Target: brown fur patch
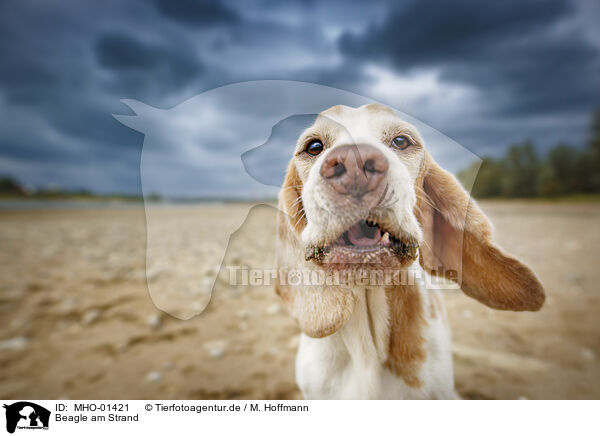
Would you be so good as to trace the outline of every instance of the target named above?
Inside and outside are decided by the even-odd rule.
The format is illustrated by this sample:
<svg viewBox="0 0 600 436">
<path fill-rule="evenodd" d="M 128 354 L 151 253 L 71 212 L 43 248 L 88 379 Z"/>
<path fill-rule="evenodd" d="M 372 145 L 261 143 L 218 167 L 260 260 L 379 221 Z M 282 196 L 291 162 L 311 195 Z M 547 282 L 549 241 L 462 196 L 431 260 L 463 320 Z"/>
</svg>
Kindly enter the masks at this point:
<svg viewBox="0 0 600 436">
<path fill-rule="evenodd" d="M 395 112 L 390 108 L 386 106 L 376 103 L 372 103 L 367 105 L 366 104 L 365 108 L 370 111 L 375 113 L 380 112 L 384 112 L 389 113 L 395 116 Z"/>
<path fill-rule="evenodd" d="M 325 116 L 328 114 L 337 114 L 337 115 L 341 114 L 344 110 L 349 108 L 348 106 L 344 105 L 335 105 L 320 113 L 319 116 Z"/>
<path fill-rule="evenodd" d="M 466 232 L 463 243 L 463 279 L 462 290 L 466 294 L 495 309 L 519 311 L 537 311 L 544 305 L 545 294 L 541 284 L 533 272 L 525 265 L 515 258 L 507 254 L 503 253 L 501 249 L 490 244 L 483 244 L 472 232 Z"/>
<path fill-rule="evenodd" d="M 286 213 L 295 232 L 299 235 L 306 225 L 306 219 L 304 213 L 303 204 L 301 199 L 302 187 L 302 180 L 301 180 L 293 160 L 292 160 L 288 166 L 286 175 L 282 189 L 282 195 L 284 211 Z"/>
<path fill-rule="evenodd" d="M 386 288 L 386 295 L 390 312 L 390 338 L 388 358 L 384 365 L 395 374 L 403 379 L 407 385 L 416 388 L 421 386 L 422 382 L 419 377 L 419 372 L 421 365 L 425 360 L 426 354 L 424 347 L 423 331 L 426 321 L 424 317 L 421 295 L 417 286 L 397 286 Z"/>
<path fill-rule="evenodd" d="M 492 229 L 488 219 L 451 174 L 440 168 L 429 155 L 426 155 L 423 168 L 418 180 L 422 187 L 416 187 L 417 201 L 416 213 L 424 232 L 425 244 L 421 245 L 419 259 L 422 267 L 431 274 L 444 276 L 455 280 L 466 294 L 495 309 L 522 311 L 526 310 L 535 311 L 541 308 L 545 299 L 543 287 L 533 272 L 525 265 L 513 257 L 505 253 L 492 242 Z"/>
</svg>

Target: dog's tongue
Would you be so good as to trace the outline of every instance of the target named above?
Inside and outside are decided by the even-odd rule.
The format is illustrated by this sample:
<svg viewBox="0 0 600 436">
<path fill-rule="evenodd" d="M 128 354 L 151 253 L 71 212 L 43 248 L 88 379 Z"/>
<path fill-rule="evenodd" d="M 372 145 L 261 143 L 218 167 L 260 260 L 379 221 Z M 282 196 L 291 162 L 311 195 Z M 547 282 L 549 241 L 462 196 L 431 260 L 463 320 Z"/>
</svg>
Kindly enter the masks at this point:
<svg viewBox="0 0 600 436">
<path fill-rule="evenodd" d="M 351 244 L 358 246 L 367 246 L 376 245 L 379 241 L 381 237 L 381 230 L 377 227 L 369 227 L 361 224 L 357 224 L 350 228 L 347 232 L 348 239 Z"/>
</svg>

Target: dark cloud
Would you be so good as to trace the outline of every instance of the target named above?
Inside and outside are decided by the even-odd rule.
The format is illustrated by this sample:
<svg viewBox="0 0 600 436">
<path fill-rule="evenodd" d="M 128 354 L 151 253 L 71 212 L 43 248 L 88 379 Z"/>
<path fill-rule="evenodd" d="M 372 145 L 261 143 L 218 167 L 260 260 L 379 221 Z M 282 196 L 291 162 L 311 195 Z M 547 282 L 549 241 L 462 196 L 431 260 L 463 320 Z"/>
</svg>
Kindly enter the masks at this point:
<svg viewBox="0 0 600 436">
<path fill-rule="evenodd" d="M 22 62 L 18 61 L 8 61 L 4 66 L 0 68 L 0 86 L 4 89 L 7 100 L 17 104 L 30 104 L 40 100 L 46 90 L 54 88 L 58 86 L 60 82 L 60 77 L 54 72 L 37 63 L 26 60 Z"/>
<path fill-rule="evenodd" d="M 132 35 L 124 33 L 109 33 L 98 36 L 95 45 L 95 52 L 97 60 L 100 66 L 120 75 L 120 79 L 125 80 L 129 78 L 139 80 L 140 76 L 147 77 L 159 84 L 167 83 L 176 86 L 181 86 L 187 82 L 199 78 L 204 69 L 201 63 L 190 50 L 186 50 L 185 47 L 161 44 L 144 41 Z"/>
<path fill-rule="evenodd" d="M 145 44 L 131 35 L 120 33 L 102 35 L 97 39 L 95 48 L 98 61 L 101 66 L 109 69 L 116 70 L 147 69 L 156 68 L 163 60 L 160 58 L 165 54 L 165 50 L 160 47 Z"/>
<path fill-rule="evenodd" d="M 475 150 L 502 150 L 510 140 L 528 136 L 542 143 L 571 138 L 559 135 L 583 136 L 589 110 L 600 101 L 598 83 L 600 38 L 592 29 L 597 22 L 581 12 L 582 2 L 564 0 L 477 2 L 473 0 L 434 3 L 423 1 L 397 2 L 378 0 L 369 2 L 248 0 L 240 3 L 230 1 L 106 0 L 101 7 L 91 0 L 54 3 L 25 0 L 0 4 L 0 111 L 4 125 L 0 132 L 0 173 L 12 173 L 27 183 L 42 184 L 46 181 L 112 191 L 139 191 L 139 162 L 143 136 L 116 122 L 110 113 L 125 113 L 119 99 L 136 99 L 160 108 L 169 108 L 204 91 L 233 82 L 261 79 L 283 79 L 318 83 L 368 95 L 374 80 L 366 66 L 375 65 L 400 78 L 428 69 L 439 72 L 438 95 L 424 96 L 436 102 L 454 82 L 474 89 L 482 103 L 475 121 L 462 105 L 452 103 L 450 110 L 464 116 L 459 124 L 430 123 Z M 275 185 L 279 181 L 288 150 L 283 146 L 277 148 L 277 164 L 269 166 L 269 154 L 246 156 L 266 169 L 264 182 Z M 297 133 L 292 119 L 274 128 L 272 140 L 261 149 L 275 151 L 275 144 L 286 143 Z M 239 162 L 240 156 L 229 152 L 235 148 L 223 134 L 206 145 L 209 151 L 223 151 L 223 159 Z M 247 101 L 242 108 L 261 118 L 261 102 Z M 392 105 L 403 100 L 400 94 L 387 102 Z M 418 113 L 426 122 L 428 114 Z"/>
<path fill-rule="evenodd" d="M 58 82 L 58 77 L 53 73 L 44 68 L 42 65 L 26 61 L 22 62 L 7 60 L 4 66 L 0 70 L 0 83 L 9 89 L 17 87 L 44 87 L 53 85 Z"/>
<path fill-rule="evenodd" d="M 514 0 L 486 3 L 485 8 L 478 0 L 463 0 L 458 2 L 440 2 L 434 6 L 429 2 L 413 1 L 405 7 L 393 10 L 382 25 L 372 27 L 361 36 L 345 33 L 340 40 L 341 47 L 345 52 L 361 56 L 380 57 L 393 57 L 396 65 L 401 68 L 408 68 L 415 65 L 438 64 L 444 62 L 477 61 L 485 61 L 498 45 L 504 44 L 508 40 L 515 41 L 541 29 L 547 28 L 573 9 L 566 0 L 536 1 L 521 2 Z"/>
<path fill-rule="evenodd" d="M 482 4 L 475 0 L 463 0 L 459 2 L 441 2 L 434 7 L 428 2 L 411 2 L 407 7 L 395 9 L 381 25 L 372 27 L 362 35 L 346 33 L 340 37 L 339 46 L 344 53 L 357 59 L 389 62 L 396 70 L 405 72 L 421 68 L 435 68 L 441 70 L 443 78 L 476 86 L 489 98 L 489 110 L 513 114 L 556 111 L 591 110 L 600 99 L 600 87 L 594 84 L 600 73 L 600 51 L 580 31 L 580 23 L 574 19 L 575 9 L 572 2 L 564 0 L 542 0 L 523 2 L 514 0 Z"/>
<path fill-rule="evenodd" d="M 238 15 L 232 10 L 220 3 L 208 0 L 154 0 L 159 11 L 169 18 L 186 24 L 199 25 L 230 24 L 238 21 Z"/>
</svg>

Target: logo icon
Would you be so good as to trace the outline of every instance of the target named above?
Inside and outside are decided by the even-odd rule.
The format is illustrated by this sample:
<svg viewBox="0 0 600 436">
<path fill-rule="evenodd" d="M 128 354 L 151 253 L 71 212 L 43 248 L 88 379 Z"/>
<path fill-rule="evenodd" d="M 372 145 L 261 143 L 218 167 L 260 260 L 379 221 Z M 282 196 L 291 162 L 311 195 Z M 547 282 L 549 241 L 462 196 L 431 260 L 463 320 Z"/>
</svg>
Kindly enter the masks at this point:
<svg viewBox="0 0 600 436">
<path fill-rule="evenodd" d="M 6 410 L 6 428 L 9 433 L 14 433 L 16 429 L 48 429 L 49 421 L 51 412 L 45 408 L 34 403 L 25 401 L 21 401 L 8 405 L 2 405 Z"/>
</svg>

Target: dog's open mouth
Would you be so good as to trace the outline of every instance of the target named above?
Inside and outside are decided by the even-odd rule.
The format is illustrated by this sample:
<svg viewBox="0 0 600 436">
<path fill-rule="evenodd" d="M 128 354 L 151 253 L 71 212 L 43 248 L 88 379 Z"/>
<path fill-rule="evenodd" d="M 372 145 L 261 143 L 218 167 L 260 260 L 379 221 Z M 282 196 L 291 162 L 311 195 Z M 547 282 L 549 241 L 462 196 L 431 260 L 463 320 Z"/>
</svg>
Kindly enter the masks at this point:
<svg viewBox="0 0 600 436">
<path fill-rule="evenodd" d="M 391 241 L 389 233 L 381 229 L 378 225 L 371 221 L 362 220 L 348 229 L 335 241 L 334 245 L 353 247 L 371 247 L 381 245 L 389 245 Z"/>
<path fill-rule="evenodd" d="M 332 243 L 308 247 L 305 256 L 307 261 L 313 260 L 319 263 L 324 263 L 353 266 L 351 264 L 385 264 L 385 266 L 392 266 L 417 259 L 418 243 L 414 238 L 396 235 L 382 228 L 377 222 L 370 220 L 361 220 L 346 230 Z"/>
</svg>

